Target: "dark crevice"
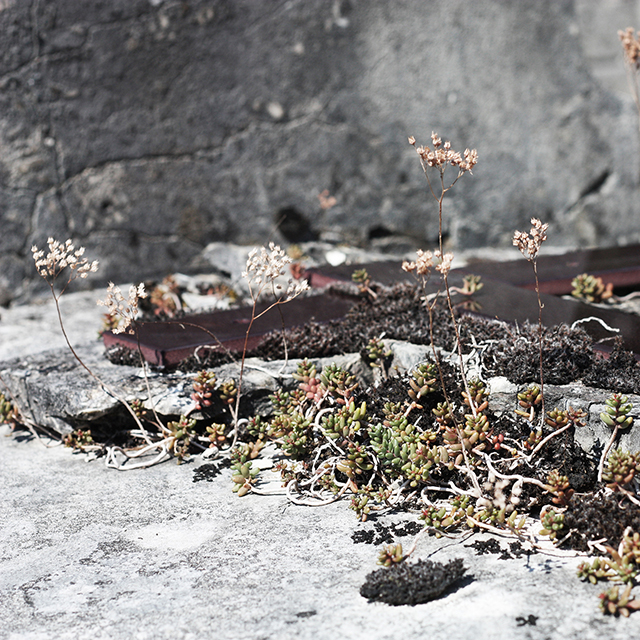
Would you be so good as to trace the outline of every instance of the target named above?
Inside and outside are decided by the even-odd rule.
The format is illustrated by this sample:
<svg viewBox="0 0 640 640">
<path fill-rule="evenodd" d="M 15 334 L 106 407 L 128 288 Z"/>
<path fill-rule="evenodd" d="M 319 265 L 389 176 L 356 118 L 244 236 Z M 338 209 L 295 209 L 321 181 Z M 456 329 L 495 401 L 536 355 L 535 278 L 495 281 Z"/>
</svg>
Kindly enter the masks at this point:
<svg viewBox="0 0 640 640">
<path fill-rule="evenodd" d="M 582 199 L 589 195 L 598 193 L 608 178 L 611 174 L 611 172 L 608 168 L 603 171 L 597 176 L 589 183 L 587 185 L 580 194 L 579 199 Z"/>
<path fill-rule="evenodd" d="M 299 243 L 317 240 L 317 235 L 313 230 L 309 222 L 302 213 L 292 206 L 288 206 L 282 208 L 277 211 L 274 217 L 274 222 L 281 233 L 288 242 L 293 243 Z"/>
</svg>

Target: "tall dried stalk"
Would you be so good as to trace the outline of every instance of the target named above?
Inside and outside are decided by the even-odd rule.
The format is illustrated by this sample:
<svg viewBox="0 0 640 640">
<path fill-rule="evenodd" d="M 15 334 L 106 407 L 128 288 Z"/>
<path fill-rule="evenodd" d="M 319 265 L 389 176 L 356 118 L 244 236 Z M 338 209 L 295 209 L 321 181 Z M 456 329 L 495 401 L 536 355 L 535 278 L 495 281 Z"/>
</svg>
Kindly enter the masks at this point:
<svg viewBox="0 0 640 640">
<path fill-rule="evenodd" d="M 448 278 L 453 258 L 453 253 L 444 253 L 442 228 L 443 206 L 444 199 L 446 194 L 464 174 L 471 171 L 477 162 L 477 151 L 468 149 L 462 154 L 453 150 L 449 141 L 442 142 L 441 138 L 434 131 L 431 136 L 433 148 L 422 146 L 415 147 L 416 141 L 413 136 L 409 138 L 409 143 L 416 148 L 432 196 L 438 204 L 438 212 L 439 230 L 438 234 L 439 248 L 435 253 L 435 257 L 441 261 L 434 268 L 441 273 L 446 295 L 447 303 L 451 317 L 456 338 L 456 348 L 458 353 L 460 369 L 464 387 L 468 397 L 471 398 L 467 381 L 458 326 L 454 311 Z M 448 167 L 458 171 L 455 177 L 448 185 L 445 179 L 445 174 Z M 439 182 L 438 187 L 434 188 L 429 169 L 435 169 L 438 175 Z M 474 402 L 470 399 L 470 406 L 473 416 L 478 415 Z"/>
<path fill-rule="evenodd" d="M 535 287 L 537 295 L 538 307 L 539 367 L 541 403 L 541 422 L 544 423 L 545 417 L 544 381 L 543 368 L 543 339 L 542 310 L 544 306 L 541 301 L 538 275 L 537 268 L 537 258 L 542 244 L 547 238 L 546 232 L 548 228 L 548 223 L 543 224 L 538 218 L 531 218 L 531 228 L 529 233 L 517 231 L 514 234 L 513 243 L 532 264 L 535 278 Z"/>
</svg>

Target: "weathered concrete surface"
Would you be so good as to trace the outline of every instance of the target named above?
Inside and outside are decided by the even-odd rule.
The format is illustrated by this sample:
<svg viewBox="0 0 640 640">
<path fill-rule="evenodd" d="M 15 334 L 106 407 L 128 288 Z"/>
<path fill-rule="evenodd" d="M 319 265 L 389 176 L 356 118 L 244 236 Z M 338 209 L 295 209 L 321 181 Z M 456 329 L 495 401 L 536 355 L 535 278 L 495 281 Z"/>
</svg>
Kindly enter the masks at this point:
<svg viewBox="0 0 640 640">
<path fill-rule="evenodd" d="M 248 0 L 114 0 L 102 3 L 66 0 L 0 2 L 0 145 L 3 151 L 0 161 L 0 304 L 29 291 L 37 279 L 29 264 L 29 247 L 51 236 L 81 240 L 102 264 L 107 279 L 130 281 L 188 268 L 210 241 L 262 242 L 267 238 L 294 243 L 318 236 L 334 241 L 383 242 L 387 234 L 408 237 L 425 246 L 436 238 L 436 212 L 407 134 L 425 142 L 433 128 L 452 140 L 454 148 L 477 147 L 481 158 L 474 177 L 459 182 L 445 206 L 445 231 L 453 247 L 508 245 L 514 228 L 524 228 L 533 214 L 551 223 L 550 242 L 572 245 L 625 243 L 640 239 L 638 200 L 639 149 L 636 111 L 625 85 L 617 31 L 639 20 L 638 1 L 613 0 L 429 1 L 278 0 L 267 4 Z M 337 198 L 336 206 L 323 210 L 316 196 L 326 188 Z"/>
<path fill-rule="evenodd" d="M 604 618 L 597 608 L 600 588 L 578 581 L 574 571 L 579 559 L 540 554 L 502 561 L 497 555 L 477 555 L 467 545 L 486 536 L 451 540 L 420 537 L 415 556 L 444 562 L 460 556 L 468 568 L 468 577 L 440 600 L 410 608 L 367 603 L 358 593 L 367 574 L 376 569 L 378 547 L 352 541 L 354 531 L 373 529 L 373 522 L 359 523 L 345 502 L 320 508 L 292 506 L 283 495 L 237 497 L 232 491 L 229 468 L 214 476 L 207 462 L 197 458 L 180 466 L 171 461 L 148 469 L 118 472 L 59 446 L 49 448 L 24 434 L 10 435 L 6 426 L 0 427 L 0 617 L 0 637 L 9 640 L 74 639 L 144 640 L 268 638 L 314 640 L 374 638 L 393 640 L 410 637 L 459 638 L 466 640 L 626 640 L 640 635 L 640 613 L 625 619 Z M 28 344 L 15 341 L 13 355 L 28 358 L 52 345 L 45 331 L 51 318 L 39 315 L 42 305 L 10 310 L 2 319 L 31 317 L 32 340 Z M 70 314 L 67 324 L 78 343 L 94 344 L 95 324 L 89 328 L 88 316 Z M 405 367 L 424 354 L 396 348 Z M 383 517 L 385 523 L 415 519 L 410 513 Z M 397 539 L 408 549 L 414 540 L 408 536 Z M 14 325 L 4 335 L 17 336 L 21 327 Z M 269 483 L 268 489 L 279 493 L 278 483 Z M 500 540 L 502 551 L 512 540 Z M 74 294 L 78 307 L 83 294 Z"/>
<path fill-rule="evenodd" d="M 0 505 L 0 616 L 4 622 L 0 636 L 11 640 L 64 639 L 217 639 L 256 638 L 287 639 L 446 637 L 494 640 L 576 640 L 625 639 L 640 634 L 640 618 L 614 619 L 603 617 L 597 608 L 599 589 L 575 579 L 576 559 L 565 560 L 543 555 L 504 561 L 493 555 L 474 556 L 471 541 L 420 538 L 416 555 L 442 561 L 462 556 L 473 578 L 440 600 L 410 608 L 367 603 L 357 592 L 368 573 L 376 568 L 377 548 L 351 540 L 353 531 L 372 528 L 372 523 L 359 524 L 345 503 L 318 508 L 292 506 L 281 496 L 250 496 L 239 499 L 230 490 L 229 469 L 210 481 L 193 482 L 196 464 L 165 464 L 147 470 L 120 472 L 105 469 L 99 461 L 90 463 L 62 448 L 47 449 L 37 442 L 0 438 L 2 501 Z M 535 615 L 535 626 L 522 623 Z M 407 549 L 412 538 L 401 538 Z"/>
</svg>

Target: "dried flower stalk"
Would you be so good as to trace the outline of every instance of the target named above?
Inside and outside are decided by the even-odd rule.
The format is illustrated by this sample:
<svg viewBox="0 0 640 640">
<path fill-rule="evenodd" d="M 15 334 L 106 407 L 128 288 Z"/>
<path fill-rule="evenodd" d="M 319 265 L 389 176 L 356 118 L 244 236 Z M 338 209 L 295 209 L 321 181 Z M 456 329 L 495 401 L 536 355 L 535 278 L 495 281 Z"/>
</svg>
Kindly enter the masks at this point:
<svg viewBox="0 0 640 640">
<path fill-rule="evenodd" d="M 112 333 L 116 334 L 121 333 L 128 329 L 128 333 L 133 334 L 134 330 L 131 327 L 138 313 L 138 300 L 148 296 L 142 283 L 137 286 L 130 285 L 128 297 L 126 301 L 119 288 L 110 281 L 107 291 L 107 297 L 105 301 L 100 300 L 96 301 L 98 305 L 107 307 L 107 312 L 110 316 L 120 318 L 122 321 L 118 323 L 117 327 L 112 329 Z"/>
<path fill-rule="evenodd" d="M 537 295 L 539 313 L 538 322 L 539 344 L 539 362 L 540 384 L 541 406 L 541 419 L 544 423 L 545 411 L 544 386 L 543 365 L 542 338 L 542 310 L 544 306 L 541 301 L 538 275 L 537 270 L 537 259 L 542 244 L 547 238 L 546 232 L 548 228 L 548 223 L 543 224 L 538 218 L 531 218 L 531 228 L 529 233 L 525 232 L 515 231 L 513 239 L 513 245 L 517 247 L 526 259 L 532 263 L 535 280 L 535 287 Z"/>
</svg>

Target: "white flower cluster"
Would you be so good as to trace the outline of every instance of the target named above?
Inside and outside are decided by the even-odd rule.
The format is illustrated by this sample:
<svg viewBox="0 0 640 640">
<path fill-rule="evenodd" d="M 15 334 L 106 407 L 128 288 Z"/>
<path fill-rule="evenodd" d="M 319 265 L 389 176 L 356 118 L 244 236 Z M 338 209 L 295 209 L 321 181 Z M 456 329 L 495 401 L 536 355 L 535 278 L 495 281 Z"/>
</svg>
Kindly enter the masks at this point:
<svg viewBox="0 0 640 640">
<path fill-rule="evenodd" d="M 138 313 L 138 300 L 142 298 L 146 298 L 147 294 L 142 283 L 137 286 L 131 285 L 129 289 L 128 300 L 124 298 L 119 287 L 110 282 L 107 291 L 107 297 L 105 301 L 100 300 L 96 301 L 99 306 L 105 306 L 109 314 L 122 320 L 117 327 L 112 330 L 113 333 L 122 333 L 128 329 L 130 334 L 134 332 L 130 328 Z"/>
<path fill-rule="evenodd" d="M 530 262 L 537 258 L 541 245 L 547 238 L 546 232 L 548 228 L 548 223 L 543 224 L 538 218 L 532 218 L 531 223 L 532 227 L 529 233 L 517 231 L 514 234 L 513 243 Z"/>
<path fill-rule="evenodd" d="M 258 288 L 258 295 L 266 285 L 271 284 L 275 290 L 282 290 L 282 285 L 276 283 L 277 278 L 285 276 L 285 267 L 292 262 L 291 258 L 277 245 L 270 241 L 268 250 L 264 247 L 251 249 L 246 264 L 246 270 L 242 272 L 242 277 L 246 279 L 250 287 L 255 284 Z M 290 300 L 309 288 L 307 281 L 295 281 L 290 277 L 285 295 L 284 301 Z"/>
<path fill-rule="evenodd" d="M 415 261 L 404 261 L 402 264 L 402 269 L 406 272 L 411 272 L 415 271 L 417 275 L 426 276 L 428 275 L 433 264 L 433 256 L 431 251 L 425 251 L 418 249 L 417 252 L 417 257 Z"/>
<path fill-rule="evenodd" d="M 458 168 L 460 175 L 468 171 L 470 174 L 472 169 L 477 163 L 478 159 L 478 155 L 476 150 L 465 149 L 464 155 L 451 149 L 451 144 L 448 140 L 443 143 L 438 133 L 432 132 L 431 137 L 433 145 L 433 150 L 428 147 L 422 146 L 415 147 L 423 165 L 436 168 L 443 173 L 447 165 Z M 411 136 L 408 142 L 414 147 L 416 143 L 415 137 Z"/>
<path fill-rule="evenodd" d="M 443 276 L 447 276 L 449 274 L 454 256 L 454 253 L 448 252 L 443 255 L 441 253 L 438 249 L 435 253 L 435 257 L 441 260 L 440 264 L 435 267 Z"/>
<path fill-rule="evenodd" d="M 86 258 L 82 257 L 85 251 L 84 246 L 76 249 L 70 238 L 63 243 L 61 243 L 50 237 L 47 241 L 49 252 L 46 256 L 43 250 L 39 250 L 34 244 L 31 249 L 36 268 L 38 272 L 43 278 L 47 279 L 55 280 L 66 267 L 69 267 L 72 271 L 69 282 L 77 277 L 86 278 L 90 272 L 96 272 L 98 268 L 98 261 L 89 262 Z"/>
</svg>

